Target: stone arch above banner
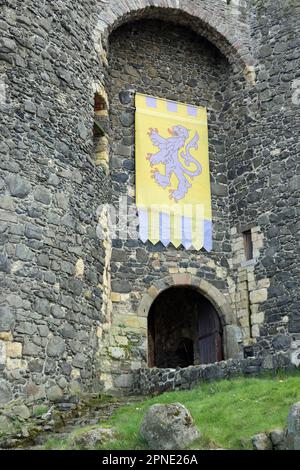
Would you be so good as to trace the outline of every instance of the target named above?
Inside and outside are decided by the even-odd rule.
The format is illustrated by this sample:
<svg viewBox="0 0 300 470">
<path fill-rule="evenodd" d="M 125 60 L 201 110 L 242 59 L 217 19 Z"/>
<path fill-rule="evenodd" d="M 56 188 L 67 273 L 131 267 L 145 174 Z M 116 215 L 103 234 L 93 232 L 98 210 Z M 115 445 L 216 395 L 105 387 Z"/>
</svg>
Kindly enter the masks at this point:
<svg viewBox="0 0 300 470">
<path fill-rule="evenodd" d="M 138 316 L 144 317 L 148 317 L 152 304 L 159 294 L 171 287 L 185 286 L 194 288 L 211 302 L 219 316 L 223 328 L 224 340 L 224 351 L 225 359 L 232 358 L 237 358 L 241 356 L 241 348 L 242 338 L 241 331 L 238 325 L 235 313 L 225 295 L 209 282 L 201 278 L 185 273 L 181 273 L 170 276 L 167 276 L 153 283 L 153 284 L 144 295 L 138 309 Z"/>
<path fill-rule="evenodd" d="M 252 81 L 254 70 L 253 66 L 254 62 L 251 50 L 251 43 L 248 25 L 243 21 L 242 16 L 233 11 L 231 7 L 223 0 L 192 1 L 188 0 L 144 0 L 117 0 L 104 4 L 100 1 L 101 9 L 99 13 L 95 36 L 95 44 L 99 54 L 103 55 L 102 43 L 104 44 L 109 34 L 124 23 L 147 18 L 155 18 L 188 27 L 211 42 L 227 57 L 231 64 L 243 69 L 247 78 Z"/>
</svg>

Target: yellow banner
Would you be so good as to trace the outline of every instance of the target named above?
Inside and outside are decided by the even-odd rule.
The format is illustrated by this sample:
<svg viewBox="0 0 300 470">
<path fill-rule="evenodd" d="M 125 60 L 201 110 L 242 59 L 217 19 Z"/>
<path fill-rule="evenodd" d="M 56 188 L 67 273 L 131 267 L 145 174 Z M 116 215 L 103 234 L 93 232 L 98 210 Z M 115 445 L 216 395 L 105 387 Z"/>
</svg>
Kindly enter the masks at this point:
<svg viewBox="0 0 300 470">
<path fill-rule="evenodd" d="M 149 240 L 154 244 L 160 241 L 166 246 L 171 242 L 176 248 L 181 244 L 187 248 L 199 249 L 203 247 L 209 252 L 212 247 L 212 224 L 209 167 L 207 113 L 205 107 L 199 107 L 139 94 L 136 94 L 136 134 L 135 138 L 136 152 L 136 200 L 139 213 L 140 231 L 140 238 L 144 241 Z"/>
</svg>

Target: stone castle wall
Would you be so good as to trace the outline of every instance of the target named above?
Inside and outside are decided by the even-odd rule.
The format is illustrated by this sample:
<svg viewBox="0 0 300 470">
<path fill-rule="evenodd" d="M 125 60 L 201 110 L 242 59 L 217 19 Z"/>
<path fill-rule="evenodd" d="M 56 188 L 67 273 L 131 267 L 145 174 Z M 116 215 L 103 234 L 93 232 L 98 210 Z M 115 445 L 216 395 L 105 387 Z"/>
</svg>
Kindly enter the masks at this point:
<svg viewBox="0 0 300 470">
<path fill-rule="evenodd" d="M 174 369 L 142 368 L 134 373 L 133 382 L 133 393 L 147 395 L 172 391 L 177 390 L 189 390 L 203 382 L 219 380 L 228 380 L 237 377 L 245 376 L 250 378 L 251 376 L 258 377 L 261 373 L 269 374 L 275 371 L 293 370 L 294 368 L 286 356 L 280 353 L 263 357 L 250 357 L 243 359 L 230 359 L 212 364 L 206 364 Z"/>
<path fill-rule="evenodd" d="M 257 294 L 250 294 L 250 303 L 251 314 L 254 319 L 252 326 L 252 335 L 256 340 L 256 352 L 263 355 L 292 348 L 293 361 L 299 354 L 299 335 L 300 331 L 299 312 L 299 199 L 300 191 L 299 168 L 299 102 L 296 90 L 296 77 L 299 66 L 299 3 L 292 1 L 267 2 L 257 1 L 249 2 L 249 17 L 256 73 L 256 84 L 251 90 L 237 89 L 233 81 L 230 93 L 232 106 L 228 113 L 232 115 L 232 125 L 226 136 L 226 146 L 228 150 L 228 174 L 230 206 L 230 224 L 234 229 L 233 243 L 237 251 L 240 242 L 239 233 L 250 227 L 254 232 L 253 240 L 259 248 L 259 253 L 255 253 L 255 263 L 251 266 L 240 266 L 238 252 L 233 264 L 238 271 L 241 279 L 239 286 L 247 283 L 249 291 L 255 280 L 257 287 Z M 260 298 L 259 304 L 251 305 L 252 296 Z M 299 365 L 299 356 L 296 361 Z"/>
<path fill-rule="evenodd" d="M 104 248 L 96 236 L 97 217 L 96 210 L 99 203 L 108 197 L 108 180 L 102 168 L 94 165 L 92 136 L 94 93 L 101 76 L 102 62 L 96 53 L 92 35 L 94 28 L 90 15 L 96 6 L 95 2 L 75 2 L 2 1 L 3 13 L 1 47 L 1 77 L 5 84 L 5 100 L 1 100 L 1 178 L 0 218 L 1 248 L 0 262 L 1 278 L 0 322 L 0 402 L 19 396 L 32 400 L 47 398 L 56 399 L 85 390 L 99 389 L 101 385 L 96 378 L 95 365 L 100 329 L 104 319 L 102 308 L 102 291 L 105 256 Z"/>
<path fill-rule="evenodd" d="M 107 349 L 104 348 L 103 354 L 107 369 L 115 373 L 116 384 L 128 386 L 131 380 L 129 372 L 147 364 L 147 311 L 140 314 L 139 306 L 147 290 L 167 276 L 185 275 L 205 280 L 221 291 L 235 310 L 234 275 L 229 270 L 231 255 L 226 153 L 224 144 L 226 136 L 223 108 L 226 104 L 226 93 L 232 72 L 227 60 L 208 42 L 185 28 L 163 23 L 157 20 L 146 20 L 120 27 L 110 37 L 108 78 L 111 130 L 111 170 L 113 202 L 118 207 L 120 194 L 129 206 L 135 203 L 134 124 L 134 94 L 138 92 L 194 104 L 202 104 L 208 108 L 209 122 L 209 144 L 213 216 L 214 220 L 214 251 L 210 254 L 175 248 L 171 245 L 166 248 L 160 243 L 154 245 L 150 242 L 145 244 L 139 240 L 114 240 L 111 261 L 111 277 L 113 314 Z"/>
<path fill-rule="evenodd" d="M 63 1 L 56 0 L 49 2 L 6 0 L 3 5 L 2 37 L 0 43 L 1 77 L 0 250 L 0 401 L 4 402 L 21 395 L 28 400 L 57 399 L 85 391 L 130 387 L 132 380 L 132 370 L 146 364 L 146 315 L 152 300 L 163 288 L 180 282 L 196 284 L 219 301 L 231 322 L 240 328 L 244 345 L 252 346 L 256 355 L 282 350 L 299 362 L 299 272 L 297 254 L 299 243 L 299 165 L 297 161 L 299 125 L 299 101 L 295 81 L 299 64 L 299 6 L 296 0 L 277 2 L 254 0 L 227 3 L 223 0 L 189 1 L 163 0 L 117 0 L 109 3 L 93 0 Z M 134 199 L 133 128 L 132 89 L 209 106 L 210 148 L 214 219 L 214 249 L 211 254 L 170 250 L 134 242 L 110 243 L 108 233 L 103 241 L 97 235 L 97 224 L 106 224 L 107 214 L 97 211 L 98 206 L 123 194 L 131 203 Z M 96 91 L 108 95 L 110 125 L 106 155 L 94 158 L 93 140 L 94 96 Z M 252 229 L 255 263 L 244 264 L 241 230 Z M 134 26 L 125 25 L 108 36 L 120 24 L 143 19 L 150 22 Z M 223 56 L 206 41 L 194 37 L 195 32 L 205 37 L 219 48 Z M 174 25 L 159 30 L 157 20 L 171 21 Z M 178 64 L 170 60 L 170 53 L 177 58 Z M 193 32 L 181 28 L 188 26 Z"/>
</svg>

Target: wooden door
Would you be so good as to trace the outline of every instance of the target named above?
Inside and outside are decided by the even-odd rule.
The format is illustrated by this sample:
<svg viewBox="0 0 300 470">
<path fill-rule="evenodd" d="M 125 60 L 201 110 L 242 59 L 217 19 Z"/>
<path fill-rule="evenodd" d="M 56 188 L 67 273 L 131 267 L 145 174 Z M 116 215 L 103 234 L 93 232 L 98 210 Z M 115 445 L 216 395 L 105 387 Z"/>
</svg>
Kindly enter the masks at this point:
<svg viewBox="0 0 300 470">
<path fill-rule="evenodd" d="M 217 362 L 223 360 L 222 345 L 222 330 L 219 318 L 215 310 L 211 304 L 205 302 L 201 307 L 198 316 L 198 334 L 199 356 L 201 364 L 207 364 Z"/>
</svg>

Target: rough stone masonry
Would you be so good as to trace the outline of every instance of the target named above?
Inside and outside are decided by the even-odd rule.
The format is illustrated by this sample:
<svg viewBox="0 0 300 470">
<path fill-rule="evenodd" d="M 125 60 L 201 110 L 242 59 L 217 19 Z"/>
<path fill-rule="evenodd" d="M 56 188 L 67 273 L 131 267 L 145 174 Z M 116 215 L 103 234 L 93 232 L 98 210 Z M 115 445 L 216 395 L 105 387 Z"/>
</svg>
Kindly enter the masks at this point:
<svg viewBox="0 0 300 470">
<path fill-rule="evenodd" d="M 224 358 L 240 360 L 246 351 L 273 367 L 272 355 L 280 353 L 285 361 L 298 366 L 300 362 L 299 215 L 299 151 L 300 109 L 298 72 L 300 63 L 300 6 L 298 0 L 245 0 L 228 2 L 223 0 L 118 0 L 106 2 L 94 0 L 40 2 L 36 0 L 5 0 L 1 2 L 0 77 L 1 136 L 0 181 L 0 404 L 20 397 L 28 401 L 48 400 L 57 401 L 87 393 L 131 391 L 135 371 L 147 366 L 148 314 L 154 299 L 169 286 L 185 285 L 198 289 L 216 308 L 223 325 Z M 107 214 L 98 210 L 99 205 L 109 202 L 116 204 L 121 195 L 131 204 L 135 202 L 134 167 L 134 91 L 208 107 L 209 143 L 213 217 L 213 252 L 206 253 L 148 244 L 135 240 L 110 240 Z M 251 231 L 254 258 L 246 263 L 243 243 L 243 231 Z M 95 117 L 103 128 L 95 151 Z M 106 237 L 101 241 L 97 234 L 97 225 L 107 226 Z M 95 113 L 95 94 L 102 104 Z"/>
</svg>

